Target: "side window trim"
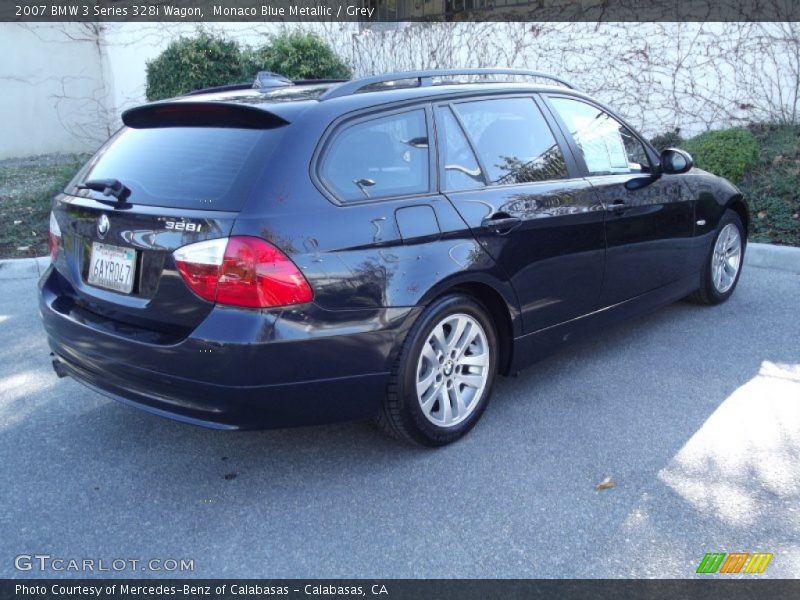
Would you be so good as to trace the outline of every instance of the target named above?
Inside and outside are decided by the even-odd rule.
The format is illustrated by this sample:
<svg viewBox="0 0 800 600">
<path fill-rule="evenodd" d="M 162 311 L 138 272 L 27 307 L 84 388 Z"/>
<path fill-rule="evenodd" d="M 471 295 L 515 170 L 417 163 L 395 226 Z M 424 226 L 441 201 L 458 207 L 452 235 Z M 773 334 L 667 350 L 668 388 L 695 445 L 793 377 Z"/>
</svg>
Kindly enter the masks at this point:
<svg viewBox="0 0 800 600">
<path fill-rule="evenodd" d="M 428 157 L 429 161 L 428 178 L 429 183 L 427 195 L 436 194 L 440 193 L 441 185 L 441 179 L 438 167 L 439 146 L 436 129 L 434 112 L 432 103 L 428 102 L 423 105 L 418 105 L 425 109 L 427 135 L 428 133 Z"/>
<path fill-rule="evenodd" d="M 626 121 L 607 108 L 595 102 L 585 98 L 569 94 L 557 92 L 553 93 L 541 94 L 541 101 L 560 130 L 582 173 L 581 177 L 618 177 L 622 174 L 608 174 L 596 175 L 590 174 L 581 150 L 578 146 L 566 123 L 550 102 L 550 98 L 561 98 L 581 102 L 607 114 L 611 118 L 628 130 L 642 145 L 653 169 L 658 167 L 660 160 L 650 144 L 642 138 L 638 131 L 630 126 Z M 630 173 L 629 175 L 642 175 Z"/>
<path fill-rule="evenodd" d="M 544 101 L 541 94 L 538 93 L 533 96 L 534 101 L 542 114 L 564 156 L 570 178 L 577 179 L 585 177 L 587 171 L 586 166 L 583 160 L 582 154 L 576 153 L 576 149 L 571 142 L 571 136 L 567 137 L 564 133 L 561 122 L 555 118 L 549 103 Z"/>
<path fill-rule="evenodd" d="M 590 176 L 589 170 L 584 158 L 583 154 L 569 128 L 566 123 L 550 101 L 550 97 L 558 97 L 570 99 L 577 99 L 576 97 L 565 94 L 542 94 L 540 97 L 543 104 L 547 109 L 549 115 L 557 125 L 560 132 L 564 139 L 579 169 L 581 176 L 585 178 Z"/>
<path fill-rule="evenodd" d="M 334 120 L 323 133 L 312 155 L 309 171 L 313 185 L 334 205 L 344 207 L 383 202 L 406 198 L 421 198 L 438 195 L 439 183 L 439 176 L 437 168 L 437 160 L 438 148 L 436 142 L 433 113 L 430 101 L 377 109 L 373 107 L 342 115 Z M 343 200 L 326 183 L 321 171 L 324 156 L 331 143 L 340 132 L 351 126 L 359 123 L 415 111 L 424 111 L 428 140 L 428 187 L 426 191 L 412 194 L 401 194 L 354 200 Z"/>
</svg>

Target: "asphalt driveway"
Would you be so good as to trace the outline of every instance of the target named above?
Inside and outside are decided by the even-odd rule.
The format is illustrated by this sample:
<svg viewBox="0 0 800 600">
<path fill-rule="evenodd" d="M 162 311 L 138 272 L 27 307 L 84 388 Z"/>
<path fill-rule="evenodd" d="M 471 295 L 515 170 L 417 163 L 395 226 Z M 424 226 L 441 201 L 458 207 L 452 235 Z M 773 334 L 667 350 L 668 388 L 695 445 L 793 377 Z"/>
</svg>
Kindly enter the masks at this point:
<svg viewBox="0 0 800 600">
<path fill-rule="evenodd" d="M 228 433 L 180 425 L 118 404 L 52 373 L 35 303 L 35 279 L 0 281 L 0 577 L 53 576 L 53 572 L 16 572 L 13 557 L 40 552 L 65 559 L 194 559 L 193 577 L 688 577 L 706 552 L 769 551 L 775 555 L 763 576 L 800 577 L 800 275 L 748 267 L 731 302 L 712 309 L 681 303 L 590 340 L 577 343 L 512 379 L 500 380 L 494 400 L 476 429 L 461 442 L 436 452 L 403 446 L 362 423 L 279 431 Z M 617 486 L 598 492 L 593 486 L 609 475 Z M 159 576 L 158 572 L 126 572 L 125 576 Z"/>
</svg>

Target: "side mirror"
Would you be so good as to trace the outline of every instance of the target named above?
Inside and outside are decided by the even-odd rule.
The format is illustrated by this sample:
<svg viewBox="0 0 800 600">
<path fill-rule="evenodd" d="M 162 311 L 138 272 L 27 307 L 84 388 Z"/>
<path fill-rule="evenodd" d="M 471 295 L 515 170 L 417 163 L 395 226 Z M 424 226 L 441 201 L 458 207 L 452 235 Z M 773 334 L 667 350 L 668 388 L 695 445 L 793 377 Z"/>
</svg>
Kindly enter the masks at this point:
<svg viewBox="0 0 800 600">
<path fill-rule="evenodd" d="M 668 148 L 663 150 L 660 156 L 661 168 L 662 172 L 668 174 L 679 174 L 688 172 L 694 165 L 693 159 L 690 154 L 682 150 L 675 148 Z"/>
</svg>

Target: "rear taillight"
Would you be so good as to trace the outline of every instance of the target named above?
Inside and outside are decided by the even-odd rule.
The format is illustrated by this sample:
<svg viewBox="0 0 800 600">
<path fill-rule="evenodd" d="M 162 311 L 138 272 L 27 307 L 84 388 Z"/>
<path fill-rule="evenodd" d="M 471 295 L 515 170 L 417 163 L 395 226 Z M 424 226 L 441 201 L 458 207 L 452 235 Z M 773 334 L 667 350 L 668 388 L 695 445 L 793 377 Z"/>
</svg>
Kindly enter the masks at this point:
<svg viewBox="0 0 800 600">
<path fill-rule="evenodd" d="M 260 238 L 237 236 L 229 238 L 210 240 L 189 245 L 176 250 L 173 255 L 179 270 L 187 284 L 197 295 L 206 300 L 222 304 L 254 308 L 276 307 L 310 302 L 314 296 L 306 279 L 290 259 L 278 249 Z"/>
<path fill-rule="evenodd" d="M 49 232 L 48 243 L 51 262 L 55 262 L 58 255 L 61 238 L 61 232 L 57 221 L 53 212 L 51 210 L 49 224 Z"/>
</svg>

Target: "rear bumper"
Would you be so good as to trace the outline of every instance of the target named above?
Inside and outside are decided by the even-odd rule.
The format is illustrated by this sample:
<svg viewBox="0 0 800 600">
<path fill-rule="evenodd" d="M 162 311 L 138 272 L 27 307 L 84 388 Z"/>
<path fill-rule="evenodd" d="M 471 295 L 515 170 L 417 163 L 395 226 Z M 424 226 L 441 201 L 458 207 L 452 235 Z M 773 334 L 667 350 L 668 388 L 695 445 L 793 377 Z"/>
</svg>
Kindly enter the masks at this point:
<svg viewBox="0 0 800 600">
<path fill-rule="evenodd" d="M 86 359 L 74 362 L 64 359 L 54 347 L 53 364 L 57 374 L 69 376 L 93 390 L 120 402 L 154 414 L 190 424 L 219 429 L 260 429 L 317 424 L 370 417 L 378 412 L 382 396 L 385 392 L 387 374 L 383 373 L 313 381 L 252 387 L 221 386 L 193 380 L 176 380 L 163 374 L 139 370 L 136 378 L 129 372 L 123 374 L 109 370 L 107 366 L 89 365 Z"/>
<path fill-rule="evenodd" d="M 163 340 L 151 332 L 138 331 L 86 312 L 60 290 L 60 276 L 51 268 L 40 280 L 40 309 L 57 373 L 69 376 L 103 394 L 147 411 L 193 424 L 226 429 L 256 429 L 315 424 L 364 418 L 377 414 L 384 398 L 391 362 L 418 309 L 372 309 L 361 311 L 326 311 L 312 305 L 301 310 L 257 311 L 216 307 L 190 335 L 180 340 Z"/>
</svg>

